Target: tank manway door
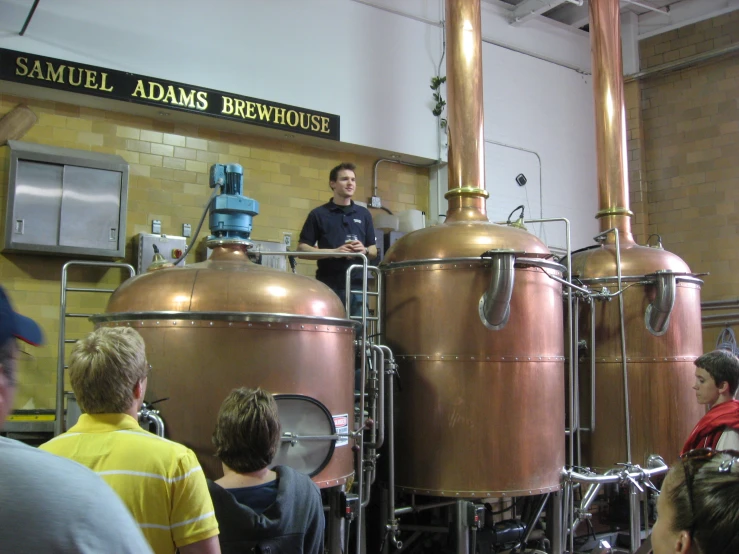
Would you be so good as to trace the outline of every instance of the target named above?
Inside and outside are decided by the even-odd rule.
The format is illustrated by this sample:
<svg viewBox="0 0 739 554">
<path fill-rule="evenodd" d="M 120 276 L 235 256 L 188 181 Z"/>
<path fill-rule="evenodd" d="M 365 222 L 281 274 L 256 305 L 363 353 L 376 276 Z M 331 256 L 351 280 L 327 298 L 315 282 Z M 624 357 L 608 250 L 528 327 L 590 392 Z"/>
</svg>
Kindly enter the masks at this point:
<svg viewBox="0 0 739 554">
<path fill-rule="evenodd" d="M 348 425 L 337 434 L 337 416 L 333 416 L 322 403 L 308 396 L 289 394 L 274 394 L 277 405 L 282 432 L 281 442 L 272 465 L 286 465 L 311 477 L 318 474 L 331 460 L 336 446 L 347 445 Z M 348 423 L 348 413 L 344 417 Z"/>
</svg>

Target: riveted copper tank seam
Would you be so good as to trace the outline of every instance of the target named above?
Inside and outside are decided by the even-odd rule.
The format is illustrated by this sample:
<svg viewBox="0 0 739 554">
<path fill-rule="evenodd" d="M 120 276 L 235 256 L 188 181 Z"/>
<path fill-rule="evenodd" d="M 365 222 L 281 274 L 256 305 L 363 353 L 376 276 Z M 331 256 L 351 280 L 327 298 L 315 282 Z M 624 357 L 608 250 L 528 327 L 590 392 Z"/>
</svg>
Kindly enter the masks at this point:
<svg viewBox="0 0 739 554">
<path fill-rule="evenodd" d="M 448 192 L 444 195 L 448 202 L 447 221 L 487 221 L 485 201 L 489 194 L 485 191 L 484 130 L 481 14 L 479 0 L 450 0 L 445 3 L 447 37 L 446 52 L 447 59 L 448 137 Z"/>
<path fill-rule="evenodd" d="M 622 246 L 633 243 L 630 218 L 634 215 L 629 208 L 628 169 L 626 154 L 626 125 L 620 31 L 620 8 L 618 0 L 602 0 L 589 3 L 591 48 L 595 113 L 598 193 L 599 207 L 596 218 L 600 219 L 600 228 L 602 232 L 615 227 L 620 231 Z M 613 236 L 609 234 L 605 241 L 612 244 Z"/>
</svg>

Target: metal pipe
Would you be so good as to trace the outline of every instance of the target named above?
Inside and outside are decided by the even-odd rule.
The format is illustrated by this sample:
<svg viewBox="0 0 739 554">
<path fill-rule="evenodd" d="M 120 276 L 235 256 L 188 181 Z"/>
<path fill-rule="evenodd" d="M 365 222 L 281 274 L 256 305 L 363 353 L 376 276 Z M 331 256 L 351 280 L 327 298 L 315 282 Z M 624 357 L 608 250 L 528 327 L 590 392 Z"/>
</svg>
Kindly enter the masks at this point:
<svg viewBox="0 0 739 554">
<path fill-rule="evenodd" d="M 629 4 L 631 4 L 662 15 L 669 17 L 669 8 L 666 10 L 660 9 L 638 1 L 636 0 L 622 0 Z"/>
<path fill-rule="evenodd" d="M 572 338 L 574 322 L 573 303 L 571 288 L 581 289 L 571 283 L 572 255 L 570 221 L 566 218 L 542 218 L 527 220 L 531 223 L 548 223 L 561 222 L 565 223 L 566 243 L 566 258 L 567 262 L 566 267 L 567 271 L 566 276 L 566 280 L 564 281 L 550 274 L 549 277 L 570 287 L 567 294 L 567 328 L 568 336 Z M 573 429 L 574 399 L 574 388 L 573 384 L 574 376 L 574 347 L 570 339 L 568 346 L 568 355 L 569 359 L 568 363 L 570 412 L 570 429 Z M 574 465 L 574 446 L 572 440 L 570 440 L 569 449 L 569 466 Z M 589 295 L 591 291 L 586 291 Z"/>
<path fill-rule="evenodd" d="M 376 370 L 378 374 L 378 386 L 379 388 L 378 399 L 375 405 L 375 423 L 373 427 L 377 432 L 377 436 L 374 442 L 370 443 L 365 443 L 366 447 L 376 450 L 380 449 L 384 443 L 385 437 L 385 380 L 385 358 L 383 349 L 379 346 L 375 345 L 370 345 L 373 353 L 373 359 L 375 352 L 380 359 L 374 367 L 379 369 Z"/>
<path fill-rule="evenodd" d="M 575 413 L 574 422 L 575 424 L 574 435 L 569 439 L 573 441 L 576 435 L 577 441 L 577 454 L 576 458 L 578 466 L 581 466 L 581 428 L 580 405 L 579 361 L 579 352 L 578 348 L 579 340 L 579 325 L 573 325 L 573 335 L 569 338 L 573 346 L 574 388 L 574 401 L 573 401 Z M 579 313 L 579 300 L 576 296 L 574 300 L 573 313 Z"/>
<path fill-rule="evenodd" d="M 640 493 L 635 483 L 630 483 L 629 490 L 629 519 L 630 541 L 630 554 L 635 553 L 641 544 L 641 533 L 640 508 L 639 504 L 640 500 Z"/>
<path fill-rule="evenodd" d="M 546 535 L 550 542 L 552 550 L 552 554 L 562 554 L 564 549 L 562 529 L 562 495 L 561 491 L 554 491 L 550 496 L 547 511 L 547 518 Z"/>
<path fill-rule="evenodd" d="M 458 0 L 445 2 L 446 40 L 448 115 L 448 190 L 444 197 L 448 200 L 447 222 L 460 221 L 487 221 L 485 200 L 489 195 L 485 190 L 484 118 L 481 25 L 481 13 L 480 0 Z"/>
<path fill-rule="evenodd" d="M 456 554 L 469 554 L 469 531 L 467 521 L 467 506 L 468 502 L 464 500 L 457 500 L 455 508 L 456 543 Z"/>
<path fill-rule="evenodd" d="M 647 327 L 649 331 L 658 336 L 664 334 L 669 327 L 669 321 L 672 310 L 674 306 L 676 294 L 676 277 L 674 273 L 670 271 L 656 271 L 657 289 L 655 299 L 647 306 L 645 316 Z"/>
<path fill-rule="evenodd" d="M 630 465 L 632 458 L 631 446 L 630 415 L 630 403 L 628 385 L 628 374 L 626 352 L 625 323 L 624 320 L 624 305 L 623 294 L 618 294 L 619 308 L 619 314 L 622 366 L 624 394 L 625 422 L 626 440 L 627 461 Z M 597 240 L 604 237 L 609 233 L 613 232 L 615 236 L 615 246 L 618 290 L 622 291 L 622 270 L 620 252 L 620 247 L 619 230 L 616 228 L 612 228 L 595 237 L 596 242 Z"/>
<path fill-rule="evenodd" d="M 600 219 L 601 232 L 611 228 L 618 228 L 622 239 L 629 244 L 633 243 L 630 218 L 634 215 L 629 208 L 628 172 L 625 129 L 626 125 L 620 30 L 620 0 L 600 0 L 596 2 L 589 2 L 591 53 L 593 76 L 597 173 L 599 208 L 595 218 Z"/>
<path fill-rule="evenodd" d="M 732 312 L 728 313 L 713 315 L 702 315 L 700 319 L 704 322 L 719 321 L 729 319 L 739 318 L 739 312 Z"/>
<path fill-rule="evenodd" d="M 156 435 L 163 438 L 165 437 L 165 425 L 163 420 L 159 414 L 159 411 L 143 406 L 138 413 L 138 417 L 139 421 L 147 421 L 154 425 Z"/>
<path fill-rule="evenodd" d="M 390 348 L 383 345 L 378 346 L 385 351 L 387 361 L 389 368 L 385 376 L 389 381 L 386 392 L 387 406 L 386 405 L 387 413 L 386 417 L 387 427 L 388 475 L 388 485 L 389 489 L 388 500 L 388 524 L 390 528 L 391 538 L 392 542 L 397 546 L 397 520 L 395 514 L 395 456 L 394 433 L 394 383 L 393 378 L 397 369 L 397 365 L 392 352 Z"/>
<path fill-rule="evenodd" d="M 449 506 L 450 505 L 456 504 L 456 501 L 448 501 L 444 502 L 440 502 L 427 504 L 418 505 L 414 504 L 411 506 L 401 507 L 394 510 L 395 515 L 402 515 L 410 513 L 416 513 L 427 510 L 432 509 Z"/>
<path fill-rule="evenodd" d="M 19 31 L 19 36 L 24 36 L 25 33 L 36 10 L 40 0 L 35 0 L 24 23 L 20 32 Z"/>
<path fill-rule="evenodd" d="M 479 310 L 481 317 L 486 325 L 500 330 L 508 321 L 510 313 L 510 302 L 513 290 L 515 269 L 514 270 L 515 257 L 514 253 L 509 251 L 483 253 L 483 257 L 491 256 L 492 273 L 487 291 L 483 295 L 480 300 Z"/>
<path fill-rule="evenodd" d="M 702 328 L 717 327 L 731 327 L 739 324 L 739 319 L 729 319 L 725 320 L 710 322 L 706 322 L 702 324 Z"/>
<path fill-rule="evenodd" d="M 539 518 L 550 496 L 550 493 L 546 493 L 543 497 L 540 504 L 534 513 L 533 516 L 527 523 L 525 534 L 519 545 L 525 549 L 526 544 L 534 530 L 535 523 Z"/>
<path fill-rule="evenodd" d="M 733 307 L 739 307 L 739 299 L 733 299 L 729 300 L 704 301 L 700 303 L 701 307 L 703 311 L 710 310 L 725 309 Z"/>
<path fill-rule="evenodd" d="M 430 164 L 419 164 L 401 161 L 402 160 L 397 159 L 379 158 L 375 163 L 373 167 L 373 196 L 378 196 L 378 166 L 383 162 L 390 163 L 394 163 L 407 166 L 425 168 L 431 168 L 437 165 L 440 162 L 434 162 Z"/>
<path fill-rule="evenodd" d="M 594 474 L 588 475 L 577 472 L 573 470 L 564 470 L 565 479 L 582 483 L 588 483 L 611 484 L 619 483 L 625 480 L 639 480 L 668 472 L 669 467 L 662 460 L 657 467 L 649 468 L 640 468 L 636 471 L 632 471 L 624 470 L 617 473 L 600 475 Z"/>
<path fill-rule="evenodd" d="M 591 413 L 590 432 L 595 433 L 596 417 L 596 403 L 595 399 L 596 395 L 596 351 L 596 307 L 594 299 L 590 299 L 591 322 L 590 335 L 591 343 L 590 358 L 591 380 Z"/>
</svg>

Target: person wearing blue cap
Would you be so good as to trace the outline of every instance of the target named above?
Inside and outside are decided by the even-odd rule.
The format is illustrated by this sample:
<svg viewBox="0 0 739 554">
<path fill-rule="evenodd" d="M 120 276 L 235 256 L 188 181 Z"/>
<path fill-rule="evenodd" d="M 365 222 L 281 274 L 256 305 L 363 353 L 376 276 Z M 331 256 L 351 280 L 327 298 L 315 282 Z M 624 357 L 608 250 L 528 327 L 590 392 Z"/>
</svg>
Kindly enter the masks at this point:
<svg viewBox="0 0 739 554">
<path fill-rule="evenodd" d="M 0 551 L 5 552 L 39 552 L 95 554 L 105 552 L 130 554 L 151 553 L 151 549 L 125 506 L 105 482 L 91 471 L 78 464 L 4 437 L 0 437 Z M 17 380 L 18 340 L 37 347 L 43 343 L 43 333 L 36 322 L 15 312 L 4 289 L 0 286 L 0 423 L 4 422 L 12 408 Z"/>
</svg>

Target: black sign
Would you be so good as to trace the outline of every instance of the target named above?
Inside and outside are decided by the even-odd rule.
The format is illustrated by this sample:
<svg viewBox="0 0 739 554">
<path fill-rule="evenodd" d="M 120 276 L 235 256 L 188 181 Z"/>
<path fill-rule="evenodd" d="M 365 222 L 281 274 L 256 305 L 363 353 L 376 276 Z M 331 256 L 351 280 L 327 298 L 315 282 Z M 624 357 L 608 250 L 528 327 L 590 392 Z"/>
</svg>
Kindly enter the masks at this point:
<svg viewBox="0 0 739 554">
<path fill-rule="evenodd" d="M 143 104 L 207 115 L 297 133 L 335 140 L 340 140 L 339 116 L 244 96 L 98 67 L 4 49 L 0 49 L 0 79 Z"/>
</svg>

